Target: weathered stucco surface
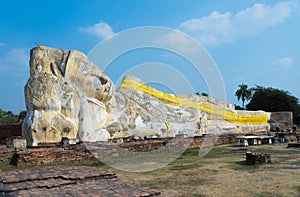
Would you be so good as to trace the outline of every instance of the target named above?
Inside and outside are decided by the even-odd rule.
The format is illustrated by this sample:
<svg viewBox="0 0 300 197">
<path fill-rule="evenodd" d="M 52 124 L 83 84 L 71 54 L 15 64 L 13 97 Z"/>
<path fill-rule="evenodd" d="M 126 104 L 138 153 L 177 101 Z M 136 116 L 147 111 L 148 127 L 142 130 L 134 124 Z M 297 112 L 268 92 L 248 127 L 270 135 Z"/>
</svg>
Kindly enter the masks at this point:
<svg viewBox="0 0 300 197">
<path fill-rule="evenodd" d="M 267 114 L 263 112 L 235 111 L 233 105 L 209 97 L 194 95 L 185 95 L 177 96 L 164 93 L 147 86 L 135 76 L 126 76 L 117 91 L 108 76 L 104 73 L 81 52 L 73 50 L 63 50 L 42 46 L 31 49 L 30 60 L 30 77 L 25 87 L 25 98 L 27 110 L 27 114 L 22 126 L 22 135 L 26 138 L 28 146 L 46 142 L 59 142 L 64 137 L 81 141 L 105 141 L 112 137 L 117 138 L 126 135 L 133 135 L 144 136 L 148 135 L 173 136 L 179 133 L 191 136 L 212 133 L 254 132 L 269 129 Z"/>
<path fill-rule="evenodd" d="M 25 98 L 27 110 L 27 114 L 22 126 L 22 135 L 26 138 L 28 145 L 35 145 L 42 142 L 59 142 L 64 137 L 86 141 L 96 141 L 107 140 L 110 136 L 108 132 L 102 127 L 108 122 L 109 116 L 107 112 L 109 104 L 112 100 L 115 88 L 111 80 L 81 52 L 73 50 L 61 50 L 43 46 L 39 46 L 32 49 L 30 55 L 30 77 L 25 87 Z"/>
<path fill-rule="evenodd" d="M 123 120 L 119 123 L 124 127 L 129 128 L 131 134 L 142 135 L 150 135 L 155 133 L 161 136 L 173 136 L 177 134 L 186 134 L 192 136 L 206 134 L 242 133 L 249 133 L 259 131 L 265 131 L 269 130 L 268 118 L 269 114 L 262 111 L 244 111 L 234 110 L 234 105 L 206 96 L 192 95 L 172 95 L 161 92 L 146 85 L 134 76 L 125 76 L 121 84 L 115 97 L 118 104 L 117 110 L 118 114 L 115 115 L 116 120 Z"/>
</svg>

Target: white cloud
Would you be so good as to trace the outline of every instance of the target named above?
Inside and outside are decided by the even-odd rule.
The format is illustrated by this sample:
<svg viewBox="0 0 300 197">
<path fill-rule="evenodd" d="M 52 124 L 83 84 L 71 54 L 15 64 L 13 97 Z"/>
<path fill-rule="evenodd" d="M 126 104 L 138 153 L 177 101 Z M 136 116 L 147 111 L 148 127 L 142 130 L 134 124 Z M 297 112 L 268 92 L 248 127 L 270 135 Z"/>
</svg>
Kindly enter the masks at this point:
<svg viewBox="0 0 300 197">
<path fill-rule="evenodd" d="M 290 69 L 292 66 L 294 62 L 293 58 L 287 57 L 283 57 L 285 58 L 281 58 L 276 60 L 272 62 L 272 65 L 276 66 L 274 68 L 282 70 L 283 69 Z"/>
<path fill-rule="evenodd" d="M 178 31 L 173 31 L 153 41 L 153 44 L 157 46 L 161 46 L 162 48 L 166 48 L 171 49 L 174 51 L 182 53 L 187 53 L 192 54 L 197 52 L 197 48 L 192 46 L 196 45 L 195 44 L 191 39 L 182 33 L 181 33 Z"/>
<path fill-rule="evenodd" d="M 84 28 L 79 28 L 79 31 L 88 33 L 96 36 L 102 39 L 104 39 L 114 34 L 112 27 L 108 24 L 104 22 L 99 22 L 94 25 Z"/>
<path fill-rule="evenodd" d="M 27 70 L 29 69 L 28 65 L 29 57 L 29 52 L 27 49 L 19 48 L 15 48 L 17 49 L 13 49 L 5 54 L 5 56 L 0 59 L 0 73 L 1 73 L 22 74 L 28 72 Z"/>
<path fill-rule="evenodd" d="M 290 14 L 295 5 L 296 4 L 290 1 L 286 1 L 284 2 L 278 3 L 273 6 L 264 4 L 256 4 L 251 7 L 241 11 L 235 14 L 230 12 L 220 13 L 216 11 L 212 12 L 209 16 L 187 20 L 180 25 L 180 29 L 185 32 L 193 36 L 197 39 L 202 43 L 208 45 L 220 45 L 218 44 L 233 42 L 241 38 L 257 34 L 271 27 L 283 22 Z"/>
</svg>

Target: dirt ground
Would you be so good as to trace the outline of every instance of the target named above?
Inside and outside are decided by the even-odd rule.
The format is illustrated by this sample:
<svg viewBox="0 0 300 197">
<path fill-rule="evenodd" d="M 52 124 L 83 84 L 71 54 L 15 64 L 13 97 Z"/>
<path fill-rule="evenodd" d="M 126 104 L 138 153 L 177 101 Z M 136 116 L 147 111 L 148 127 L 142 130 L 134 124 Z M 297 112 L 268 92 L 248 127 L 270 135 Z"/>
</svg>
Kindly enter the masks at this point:
<svg viewBox="0 0 300 197">
<path fill-rule="evenodd" d="M 300 148 L 287 148 L 287 144 L 282 144 L 251 146 L 246 148 L 237 146 L 232 144 L 214 146 L 212 150 L 204 157 L 198 157 L 198 149 L 189 149 L 175 161 L 165 167 L 152 171 L 139 173 L 120 171 L 114 169 L 110 169 L 117 173 L 120 178 L 132 181 L 143 186 L 146 186 L 161 191 L 163 196 L 300 196 Z M 255 166 L 249 166 L 245 165 L 245 153 L 249 151 L 267 153 L 271 154 L 272 163 Z"/>
</svg>

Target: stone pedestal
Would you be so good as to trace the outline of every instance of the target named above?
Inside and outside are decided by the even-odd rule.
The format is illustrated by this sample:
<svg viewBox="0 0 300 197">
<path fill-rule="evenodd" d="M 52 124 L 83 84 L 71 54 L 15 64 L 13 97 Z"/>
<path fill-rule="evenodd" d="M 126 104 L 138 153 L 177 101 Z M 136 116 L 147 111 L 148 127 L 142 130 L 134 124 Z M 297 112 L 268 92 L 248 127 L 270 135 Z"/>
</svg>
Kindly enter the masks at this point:
<svg viewBox="0 0 300 197">
<path fill-rule="evenodd" d="M 265 154 L 257 152 L 247 152 L 246 155 L 246 164 L 249 165 L 254 165 L 270 163 L 271 161 L 271 155 L 269 154 Z"/>
</svg>

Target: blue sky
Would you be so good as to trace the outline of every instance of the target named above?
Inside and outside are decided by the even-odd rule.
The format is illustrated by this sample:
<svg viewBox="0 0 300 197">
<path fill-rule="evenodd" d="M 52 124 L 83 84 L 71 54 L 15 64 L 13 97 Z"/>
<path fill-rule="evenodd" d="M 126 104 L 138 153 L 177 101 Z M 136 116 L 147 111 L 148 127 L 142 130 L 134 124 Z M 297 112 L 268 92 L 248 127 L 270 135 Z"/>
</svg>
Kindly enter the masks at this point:
<svg viewBox="0 0 300 197">
<path fill-rule="evenodd" d="M 37 43 L 63 49 L 77 49 L 87 54 L 94 46 L 107 37 L 130 28 L 145 26 L 160 26 L 177 29 L 189 35 L 201 43 L 208 51 L 216 63 L 222 76 L 226 90 L 228 102 L 241 105 L 233 95 L 239 84 L 245 83 L 250 86 L 259 85 L 275 87 L 289 91 L 298 98 L 300 97 L 299 77 L 300 73 L 300 9 L 297 1 L 265 1 L 201 0 L 179 1 L 175 0 L 163 1 L 158 0 L 128 1 L 121 0 L 115 1 L 88 0 L 68 1 L 61 0 L 45 1 L 1 1 L 0 14 L 0 77 L 1 83 L 0 108 L 13 111 L 17 113 L 25 108 L 23 88 L 29 76 L 29 50 Z M 136 54 L 128 55 L 125 59 L 114 62 L 122 64 L 139 64 L 155 60 L 162 60 L 153 56 L 162 57 L 166 52 L 150 51 L 138 54 L 142 57 L 146 54 L 144 59 L 136 61 Z M 203 80 L 191 77 L 191 82 L 196 91 L 203 92 L 208 91 Z M 186 64 L 181 60 L 175 57 L 164 63 L 176 66 Z M 107 75 L 113 75 L 119 71 L 111 69 Z M 118 77 L 111 76 L 115 82 Z M 188 71 L 184 76 L 189 77 Z"/>
</svg>

